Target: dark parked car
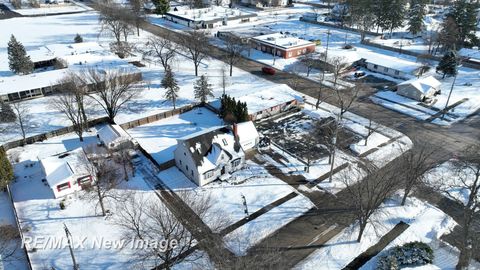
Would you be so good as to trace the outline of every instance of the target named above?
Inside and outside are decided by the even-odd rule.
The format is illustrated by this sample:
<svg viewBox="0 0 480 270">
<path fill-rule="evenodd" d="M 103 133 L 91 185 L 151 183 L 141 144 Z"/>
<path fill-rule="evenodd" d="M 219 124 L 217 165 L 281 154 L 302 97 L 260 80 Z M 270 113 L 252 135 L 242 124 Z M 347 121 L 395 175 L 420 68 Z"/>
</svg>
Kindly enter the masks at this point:
<svg viewBox="0 0 480 270">
<path fill-rule="evenodd" d="M 262 71 L 264 74 L 273 75 L 275 74 L 275 69 L 270 67 L 262 67 Z"/>
</svg>

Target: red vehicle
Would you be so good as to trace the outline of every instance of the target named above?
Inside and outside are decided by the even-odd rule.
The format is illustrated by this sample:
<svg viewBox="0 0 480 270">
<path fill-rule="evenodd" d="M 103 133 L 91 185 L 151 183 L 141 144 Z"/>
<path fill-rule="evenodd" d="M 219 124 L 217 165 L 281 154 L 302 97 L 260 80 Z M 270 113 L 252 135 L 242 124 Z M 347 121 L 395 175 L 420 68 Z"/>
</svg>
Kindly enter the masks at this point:
<svg viewBox="0 0 480 270">
<path fill-rule="evenodd" d="M 274 75 L 275 73 L 275 69 L 270 67 L 262 67 L 262 72 L 265 74 Z"/>
</svg>

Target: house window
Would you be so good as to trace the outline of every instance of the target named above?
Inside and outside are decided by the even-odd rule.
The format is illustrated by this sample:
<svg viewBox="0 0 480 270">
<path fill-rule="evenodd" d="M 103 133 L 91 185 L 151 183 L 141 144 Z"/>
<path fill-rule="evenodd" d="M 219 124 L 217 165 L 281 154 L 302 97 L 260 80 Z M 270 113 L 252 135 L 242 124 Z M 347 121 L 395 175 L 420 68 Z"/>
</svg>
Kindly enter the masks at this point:
<svg viewBox="0 0 480 270">
<path fill-rule="evenodd" d="M 179 160 L 180 165 L 182 165 L 182 160 Z"/>
<path fill-rule="evenodd" d="M 378 65 L 373 65 L 374 70 L 375 69 L 378 69 Z"/>
<path fill-rule="evenodd" d="M 386 67 L 384 67 L 384 72 L 388 72 L 390 70 Z"/>
<path fill-rule="evenodd" d="M 192 169 L 191 172 L 192 177 L 194 174 Z"/>
<path fill-rule="evenodd" d="M 186 165 L 186 169 L 188 172 L 188 165 Z"/>
<path fill-rule="evenodd" d="M 57 185 L 57 189 L 59 192 L 63 190 L 69 189 L 71 187 L 70 182 L 66 182 L 68 183 L 62 183 L 64 184 Z"/>
<path fill-rule="evenodd" d="M 184 151 L 184 156 L 186 156 L 186 153 Z"/>
<path fill-rule="evenodd" d="M 86 177 L 79 178 L 77 181 L 80 186 L 83 185 L 87 184 L 91 182 L 91 176 L 84 176 Z"/>
<path fill-rule="evenodd" d="M 213 177 L 214 173 L 214 172 L 215 171 L 211 170 L 204 173 L 204 178 L 207 179 Z"/>
<path fill-rule="evenodd" d="M 226 146 L 228 145 L 228 144 L 226 140 L 227 139 L 222 139 L 222 141 L 225 147 Z"/>
<path fill-rule="evenodd" d="M 399 71 L 395 71 L 395 75 L 399 75 L 401 73 Z"/>
<path fill-rule="evenodd" d="M 232 161 L 232 167 L 238 167 L 239 166 L 241 162 L 241 158 L 239 158 Z"/>
</svg>

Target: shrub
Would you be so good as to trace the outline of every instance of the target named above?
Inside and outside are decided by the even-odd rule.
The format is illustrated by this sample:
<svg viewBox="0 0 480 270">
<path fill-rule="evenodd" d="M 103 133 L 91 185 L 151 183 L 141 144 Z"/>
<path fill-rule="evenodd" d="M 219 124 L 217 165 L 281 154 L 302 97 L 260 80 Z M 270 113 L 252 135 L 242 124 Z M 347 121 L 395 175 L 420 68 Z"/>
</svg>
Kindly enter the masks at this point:
<svg viewBox="0 0 480 270">
<path fill-rule="evenodd" d="M 77 43 L 82 43 L 83 42 L 83 38 L 77 33 L 74 39 L 74 42 Z"/>
<path fill-rule="evenodd" d="M 412 266 L 416 266 L 428 264 L 432 263 L 434 258 L 433 250 L 426 244 L 421 242 L 411 242 L 405 244 L 402 246 L 397 246 L 388 251 L 387 253 L 378 260 L 376 269 L 381 270 L 394 270 L 402 268 L 400 267 Z"/>
<path fill-rule="evenodd" d="M 343 49 L 351 49 L 354 47 L 350 44 L 347 44 L 343 46 Z"/>
<path fill-rule="evenodd" d="M 65 204 L 66 203 L 62 200 L 59 205 L 61 210 L 64 210 L 66 208 Z"/>
<path fill-rule="evenodd" d="M 21 9 L 22 5 L 21 7 L 22 3 L 21 0 L 11 0 L 11 2 L 12 6 L 16 9 Z"/>
</svg>

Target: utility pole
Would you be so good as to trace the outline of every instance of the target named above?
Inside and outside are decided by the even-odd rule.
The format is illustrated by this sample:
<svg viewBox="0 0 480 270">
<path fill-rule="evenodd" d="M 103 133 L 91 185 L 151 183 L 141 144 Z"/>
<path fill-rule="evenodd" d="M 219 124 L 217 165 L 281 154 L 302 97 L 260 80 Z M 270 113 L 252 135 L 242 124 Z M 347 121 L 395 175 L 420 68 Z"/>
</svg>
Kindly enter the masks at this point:
<svg viewBox="0 0 480 270">
<path fill-rule="evenodd" d="M 242 193 L 241 197 L 243 202 L 244 207 L 244 211 L 246 215 L 246 219 L 249 219 L 249 215 L 248 208 L 245 196 Z"/>
<path fill-rule="evenodd" d="M 327 32 L 327 40 L 326 49 L 325 53 L 324 66 L 322 74 L 322 81 L 324 81 L 325 71 L 327 64 L 327 60 L 329 45 L 329 38 L 331 33 L 329 29 Z"/>
<path fill-rule="evenodd" d="M 73 270 L 79 270 L 79 267 L 76 261 L 73 251 L 71 240 L 72 236 L 70 232 L 65 223 L 64 224 L 64 229 L 66 234 L 68 246 L 69 246 L 70 254 L 72 259 L 73 265 Z"/>
<path fill-rule="evenodd" d="M 454 87 L 457 77 L 458 73 L 458 69 L 461 64 L 461 60 L 463 59 L 460 59 L 459 63 L 456 64 L 455 69 L 455 73 L 454 77 L 450 90 L 445 106 L 443 110 L 442 118 L 440 119 L 444 120 L 444 118 L 447 112 L 447 110 L 451 96 L 451 95 L 453 91 Z"/>
</svg>

